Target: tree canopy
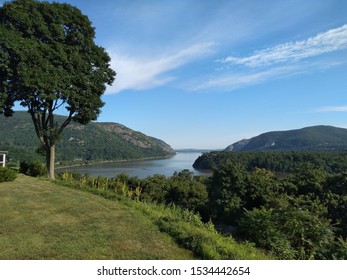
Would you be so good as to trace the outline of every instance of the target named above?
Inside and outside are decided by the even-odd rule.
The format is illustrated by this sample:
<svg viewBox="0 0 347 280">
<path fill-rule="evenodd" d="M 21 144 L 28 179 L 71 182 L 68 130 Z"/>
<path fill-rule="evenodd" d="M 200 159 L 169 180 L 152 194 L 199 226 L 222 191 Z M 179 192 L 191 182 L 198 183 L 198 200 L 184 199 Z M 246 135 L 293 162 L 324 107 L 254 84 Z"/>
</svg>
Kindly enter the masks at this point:
<svg viewBox="0 0 347 280">
<path fill-rule="evenodd" d="M 106 51 L 94 43 L 95 31 L 87 16 L 83 15 L 79 9 L 68 4 L 41 2 L 33 0 L 16 0 L 4 4 L 0 9 L 0 113 L 10 117 L 13 113 L 13 108 L 16 102 L 28 109 L 34 123 L 36 133 L 46 155 L 49 177 L 54 179 L 54 149 L 56 141 L 61 134 L 63 129 L 72 121 L 85 124 L 97 118 L 104 103 L 100 98 L 106 89 L 106 84 L 112 85 L 116 73 L 110 68 L 110 58 Z M 65 121 L 59 123 L 54 120 L 54 111 L 64 107 L 68 113 Z"/>
</svg>

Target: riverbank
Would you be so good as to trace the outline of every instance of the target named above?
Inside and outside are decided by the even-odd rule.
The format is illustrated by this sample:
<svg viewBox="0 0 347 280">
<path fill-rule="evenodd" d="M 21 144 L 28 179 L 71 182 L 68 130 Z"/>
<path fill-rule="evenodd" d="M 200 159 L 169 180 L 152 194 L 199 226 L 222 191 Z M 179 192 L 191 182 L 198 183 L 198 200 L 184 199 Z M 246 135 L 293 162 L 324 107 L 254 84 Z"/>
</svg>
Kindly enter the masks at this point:
<svg viewBox="0 0 347 280">
<path fill-rule="evenodd" d="M 55 169 L 59 172 L 68 171 L 76 173 L 88 175 L 94 177 L 102 176 L 108 178 L 113 178 L 122 173 L 126 173 L 130 176 L 135 176 L 142 179 L 155 174 L 160 174 L 166 176 L 172 176 L 174 172 L 178 172 L 187 169 L 197 175 L 209 176 L 210 173 L 200 171 L 193 168 L 192 166 L 197 157 L 201 156 L 201 153 L 181 153 L 179 152 L 174 155 L 169 157 L 149 158 L 136 160 L 118 161 L 89 164 L 70 166 L 62 166 Z"/>
<path fill-rule="evenodd" d="M 176 153 L 171 155 L 159 157 L 149 157 L 134 159 L 113 160 L 103 161 L 93 161 L 83 162 L 72 164 L 64 164 L 59 166 L 58 167 L 56 163 L 55 170 L 61 170 L 61 169 L 77 167 L 84 166 L 91 166 L 100 164 L 117 163 L 128 163 L 141 161 L 150 160 L 155 160 L 168 159 L 174 156 L 175 156 Z"/>
</svg>

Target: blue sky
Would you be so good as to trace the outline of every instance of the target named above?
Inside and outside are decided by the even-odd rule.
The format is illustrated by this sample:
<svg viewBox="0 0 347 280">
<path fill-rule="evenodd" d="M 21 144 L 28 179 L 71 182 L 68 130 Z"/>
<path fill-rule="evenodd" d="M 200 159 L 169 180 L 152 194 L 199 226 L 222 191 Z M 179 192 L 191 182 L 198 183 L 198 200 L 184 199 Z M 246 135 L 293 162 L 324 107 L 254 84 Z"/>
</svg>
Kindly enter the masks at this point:
<svg viewBox="0 0 347 280">
<path fill-rule="evenodd" d="M 106 48 L 112 59 L 112 66 L 118 74 L 113 86 L 109 87 L 103 98 L 106 103 L 98 120 L 103 121 L 119 122 L 133 129 L 164 140 L 174 148 L 224 148 L 233 142 L 269 131 L 293 129 L 322 124 L 347 128 L 347 0 L 285 0 L 227 0 L 151 0 L 68 0 L 59 2 L 67 2 L 77 7 L 88 16 L 96 30 L 96 43 Z"/>
</svg>

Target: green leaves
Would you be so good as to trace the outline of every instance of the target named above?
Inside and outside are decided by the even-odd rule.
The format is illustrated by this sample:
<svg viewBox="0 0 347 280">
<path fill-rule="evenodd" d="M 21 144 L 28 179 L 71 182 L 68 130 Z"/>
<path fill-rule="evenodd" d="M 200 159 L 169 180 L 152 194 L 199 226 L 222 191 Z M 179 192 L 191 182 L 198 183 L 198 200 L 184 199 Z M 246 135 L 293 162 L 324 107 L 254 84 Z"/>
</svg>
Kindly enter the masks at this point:
<svg viewBox="0 0 347 280">
<path fill-rule="evenodd" d="M 10 117 L 15 102 L 20 102 L 21 106 L 26 107 L 31 115 L 34 123 L 36 133 L 42 145 L 46 148 L 47 160 L 47 167 L 54 156 L 53 152 L 55 143 L 64 128 L 73 120 L 80 123 L 85 124 L 97 118 L 103 105 L 101 97 L 106 88 L 104 84 L 110 84 L 114 81 L 115 73 L 110 67 L 110 59 L 105 50 L 94 43 L 95 32 L 87 16 L 83 15 L 80 10 L 68 4 L 42 2 L 31 0 L 16 0 L 4 4 L 0 9 L 0 98 L 0 112 Z M 66 121 L 59 127 L 54 120 L 54 112 L 63 105 L 69 112 Z M 53 165 L 51 165 L 49 174 L 53 173 Z"/>
<path fill-rule="evenodd" d="M 1 33 L 0 54 L 1 68 L 10 70 L 2 70 L 1 84 L 7 83 L 6 90 L 3 86 L 1 91 L 6 93 L 5 99 L 22 102 L 22 106 L 31 106 L 33 110 L 54 110 L 47 101 L 53 101 L 59 99 L 67 103 L 67 109 L 74 112 L 74 120 L 84 123 L 95 120 L 98 115 L 103 104 L 100 98 L 105 90 L 105 84 L 112 84 L 116 72 L 109 68 L 110 59 L 104 49 L 94 44 L 95 31 L 88 18 L 81 13 L 78 9 L 67 4 L 63 4 L 32 1 L 14 1 L 4 5 L 0 10 Z"/>
<path fill-rule="evenodd" d="M 277 178 L 271 172 L 257 168 L 253 171 L 246 171 L 245 167 L 236 162 L 227 161 L 214 171 L 213 175 L 208 183 L 209 201 L 209 211 L 216 222 L 236 226 L 239 237 L 255 243 L 258 246 L 270 251 L 276 256 L 282 259 L 321 259 L 344 258 L 347 254 L 345 245 L 347 217 L 345 189 L 347 185 L 346 174 L 330 175 L 321 169 L 311 164 L 304 164 L 292 174 L 282 178 Z"/>
</svg>

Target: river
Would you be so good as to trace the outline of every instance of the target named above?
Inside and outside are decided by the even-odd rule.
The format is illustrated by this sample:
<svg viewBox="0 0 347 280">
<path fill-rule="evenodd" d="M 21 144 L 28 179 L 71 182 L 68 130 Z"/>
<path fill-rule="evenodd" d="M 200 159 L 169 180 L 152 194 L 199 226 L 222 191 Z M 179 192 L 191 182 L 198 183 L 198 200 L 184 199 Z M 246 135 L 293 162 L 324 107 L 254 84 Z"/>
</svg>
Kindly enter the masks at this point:
<svg viewBox="0 0 347 280">
<path fill-rule="evenodd" d="M 212 173 L 205 171 L 206 172 L 195 170 L 192 166 L 194 162 L 201 154 L 197 152 L 177 152 L 176 155 L 166 159 L 146 160 L 131 161 L 127 162 L 104 163 L 71 167 L 57 170 L 57 172 L 61 172 L 65 170 L 82 174 L 87 174 L 93 177 L 103 176 L 108 178 L 112 178 L 121 173 L 125 173 L 131 176 L 136 176 L 142 179 L 155 174 L 161 174 L 167 176 L 171 176 L 176 171 L 180 171 L 184 169 L 187 169 L 191 171 L 196 175 L 209 175 Z"/>
</svg>

